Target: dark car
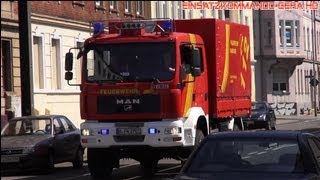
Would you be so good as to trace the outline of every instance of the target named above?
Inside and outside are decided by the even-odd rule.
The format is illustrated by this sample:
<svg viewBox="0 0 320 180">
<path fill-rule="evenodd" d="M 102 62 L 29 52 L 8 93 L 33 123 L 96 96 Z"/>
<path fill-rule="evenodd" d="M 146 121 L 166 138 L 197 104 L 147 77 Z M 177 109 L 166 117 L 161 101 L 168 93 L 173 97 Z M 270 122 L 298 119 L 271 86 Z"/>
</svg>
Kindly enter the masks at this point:
<svg viewBox="0 0 320 180">
<path fill-rule="evenodd" d="M 264 128 L 267 130 L 275 130 L 276 128 L 276 117 L 274 111 L 268 103 L 264 101 L 261 101 L 257 102 L 253 102 L 252 105 L 251 109 L 251 113 L 249 117 L 243 119 L 243 122 L 246 129 L 253 129 Z"/>
<path fill-rule="evenodd" d="M 192 153 L 176 178 L 178 180 L 200 179 L 247 180 L 272 180 L 276 179 L 281 180 L 287 180 L 308 179 L 313 180 L 320 179 L 320 139 L 312 134 L 295 131 L 268 131 L 259 130 L 255 131 L 237 131 L 221 132 L 208 135 Z"/>
<path fill-rule="evenodd" d="M 25 116 L 11 119 L 1 132 L 1 170 L 16 169 L 30 169 L 39 168 L 47 170 L 53 170 L 56 163 L 68 162 L 72 162 L 73 166 L 78 168 L 83 166 L 83 158 L 84 150 L 80 143 L 80 132 L 68 118 L 62 115 L 45 115 L 41 116 Z"/>
</svg>

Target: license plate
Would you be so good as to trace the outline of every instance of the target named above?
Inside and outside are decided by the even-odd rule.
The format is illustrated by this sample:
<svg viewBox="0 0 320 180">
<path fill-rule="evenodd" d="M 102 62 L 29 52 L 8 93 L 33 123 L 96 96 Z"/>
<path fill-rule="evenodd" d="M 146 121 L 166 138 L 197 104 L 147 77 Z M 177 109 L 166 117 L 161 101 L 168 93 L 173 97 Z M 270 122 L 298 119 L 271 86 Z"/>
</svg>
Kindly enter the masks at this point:
<svg viewBox="0 0 320 180">
<path fill-rule="evenodd" d="M 117 128 L 116 133 L 118 135 L 141 135 L 141 128 L 135 127 L 126 128 L 128 127 L 124 128 Z"/>
<path fill-rule="evenodd" d="M 1 156 L 1 163 L 17 162 L 21 161 L 20 160 L 18 156 Z"/>
</svg>

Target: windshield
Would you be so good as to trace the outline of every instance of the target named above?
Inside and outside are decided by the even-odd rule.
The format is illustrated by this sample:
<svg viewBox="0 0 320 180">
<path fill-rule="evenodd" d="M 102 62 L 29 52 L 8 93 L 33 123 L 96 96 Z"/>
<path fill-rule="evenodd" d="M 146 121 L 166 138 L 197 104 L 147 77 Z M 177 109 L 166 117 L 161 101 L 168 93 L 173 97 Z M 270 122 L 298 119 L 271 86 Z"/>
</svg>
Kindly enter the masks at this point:
<svg viewBox="0 0 320 180">
<path fill-rule="evenodd" d="M 303 172 L 303 167 L 299 147 L 296 141 L 284 139 L 281 140 L 264 138 L 266 139 L 243 139 L 219 141 L 220 140 L 209 140 L 203 145 L 192 159 L 190 166 L 186 168 L 186 173 L 191 176 L 195 176 L 197 174 L 205 173 L 238 172 L 271 172 L 269 173 L 279 172 L 283 173 L 290 172 Z"/>
<path fill-rule="evenodd" d="M 24 135 L 47 134 L 51 134 L 51 123 L 50 119 L 23 119 L 19 120 L 10 120 L 9 122 L 4 128 L 1 133 L 1 136 L 19 136 Z"/>
<path fill-rule="evenodd" d="M 253 103 L 251 108 L 252 110 L 252 112 L 266 112 L 267 110 L 267 108 L 265 104 L 263 103 Z"/>
<path fill-rule="evenodd" d="M 176 66 L 174 43 L 170 42 L 159 42 L 155 43 L 140 43 L 110 44 L 96 45 L 91 48 L 87 55 L 87 82 L 106 81 L 121 81 L 125 82 L 140 81 L 167 81 L 173 79 Z"/>
</svg>

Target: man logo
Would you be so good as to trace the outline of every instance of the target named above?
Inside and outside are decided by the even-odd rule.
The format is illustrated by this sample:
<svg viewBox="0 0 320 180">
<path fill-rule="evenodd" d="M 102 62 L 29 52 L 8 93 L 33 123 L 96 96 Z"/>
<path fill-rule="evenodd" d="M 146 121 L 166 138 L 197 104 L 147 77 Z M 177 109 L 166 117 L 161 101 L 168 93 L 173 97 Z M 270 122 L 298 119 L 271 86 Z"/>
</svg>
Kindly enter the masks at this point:
<svg viewBox="0 0 320 180">
<path fill-rule="evenodd" d="M 116 99 L 116 104 L 126 105 L 135 104 L 140 104 L 140 99 Z"/>
<path fill-rule="evenodd" d="M 133 109 L 132 105 L 124 105 L 124 111 L 132 111 Z"/>
</svg>

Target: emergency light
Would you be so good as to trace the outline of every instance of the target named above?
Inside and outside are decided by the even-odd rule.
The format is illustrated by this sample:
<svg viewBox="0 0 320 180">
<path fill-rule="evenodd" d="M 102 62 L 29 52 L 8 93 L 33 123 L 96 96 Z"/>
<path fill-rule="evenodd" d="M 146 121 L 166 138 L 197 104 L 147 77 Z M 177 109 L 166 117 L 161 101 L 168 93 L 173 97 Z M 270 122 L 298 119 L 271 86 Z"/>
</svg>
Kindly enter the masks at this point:
<svg viewBox="0 0 320 180">
<path fill-rule="evenodd" d="M 97 22 L 93 24 L 94 33 L 93 31 L 94 35 L 97 34 L 104 32 L 105 25 L 101 22 Z"/>
<path fill-rule="evenodd" d="M 162 26 L 161 26 L 163 29 L 164 30 L 167 32 L 170 32 L 172 29 L 172 22 L 170 21 L 163 21 Z"/>
</svg>

